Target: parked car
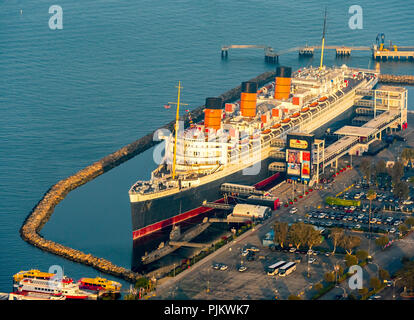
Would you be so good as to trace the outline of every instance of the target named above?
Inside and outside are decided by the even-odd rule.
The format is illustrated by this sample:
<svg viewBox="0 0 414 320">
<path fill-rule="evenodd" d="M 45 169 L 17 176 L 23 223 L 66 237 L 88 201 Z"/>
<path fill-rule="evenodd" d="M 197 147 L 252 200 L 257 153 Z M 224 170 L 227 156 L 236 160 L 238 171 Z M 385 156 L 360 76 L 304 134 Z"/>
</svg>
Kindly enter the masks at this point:
<svg viewBox="0 0 414 320">
<path fill-rule="evenodd" d="M 251 247 L 247 247 L 245 250 L 253 252 L 258 252 L 261 250 L 255 246 L 249 246 Z"/>
<path fill-rule="evenodd" d="M 221 266 L 219 263 L 216 263 L 212 265 L 212 268 L 216 270 L 219 270 Z"/>
<path fill-rule="evenodd" d="M 228 268 L 228 266 L 224 264 L 223 263 L 220 267 L 220 270 L 223 271 L 227 270 Z"/>
<path fill-rule="evenodd" d="M 294 207 L 290 209 L 289 212 L 290 214 L 294 214 L 298 212 L 296 211 L 298 211 L 296 207 Z"/>
<path fill-rule="evenodd" d="M 239 272 L 243 272 L 247 270 L 247 267 L 242 265 L 242 267 L 241 265 L 238 269 Z"/>
</svg>

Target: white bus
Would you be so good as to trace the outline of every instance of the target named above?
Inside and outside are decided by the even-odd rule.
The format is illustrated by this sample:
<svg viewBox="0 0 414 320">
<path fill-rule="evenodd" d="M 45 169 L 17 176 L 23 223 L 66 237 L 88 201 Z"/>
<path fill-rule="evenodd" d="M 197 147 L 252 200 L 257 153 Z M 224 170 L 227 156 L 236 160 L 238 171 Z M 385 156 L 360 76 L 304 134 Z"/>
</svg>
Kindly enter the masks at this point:
<svg viewBox="0 0 414 320">
<path fill-rule="evenodd" d="M 288 262 L 288 263 L 282 266 L 279 270 L 279 276 L 283 277 L 290 274 L 291 273 L 296 270 L 296 263 L 294 262 Z"/>
<path fill-rule="evenodd" d="M 279 261 L 269 266 L 267 269 L 268 272 L 266 273 L 270 276 L 277 275 L 279 271 L 280 268 L 285 264 L 286 264 L 286 261 Z"/>
</svg>

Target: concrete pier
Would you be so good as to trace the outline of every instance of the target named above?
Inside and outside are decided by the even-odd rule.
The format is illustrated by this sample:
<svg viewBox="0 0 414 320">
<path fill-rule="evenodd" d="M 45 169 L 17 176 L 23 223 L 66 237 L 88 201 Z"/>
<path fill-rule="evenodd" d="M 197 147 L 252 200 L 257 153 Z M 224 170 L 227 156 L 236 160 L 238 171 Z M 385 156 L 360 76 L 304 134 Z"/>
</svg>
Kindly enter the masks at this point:
<svg viewBox="0 0 414 320">
<path fill-rule="evenodd" d="M 379 77 L 379 82 L 382 83 L 392 84 L 409 85 L 414 85 L 414 76 L 412 75 L 400 75 L 384 74 L 380 74 Z"/>
</svg>

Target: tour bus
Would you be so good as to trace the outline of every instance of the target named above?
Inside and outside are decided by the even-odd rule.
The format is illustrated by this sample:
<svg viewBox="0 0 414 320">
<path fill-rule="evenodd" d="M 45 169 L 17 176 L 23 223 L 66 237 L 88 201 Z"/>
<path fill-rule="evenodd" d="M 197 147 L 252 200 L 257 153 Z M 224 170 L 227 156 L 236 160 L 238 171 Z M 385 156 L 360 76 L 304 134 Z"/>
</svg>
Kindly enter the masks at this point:
<svg viewBox="0 0 414 320">
<path fill-rule="evenodd" d="M 279 276 L 283 277 L 290 274 L 291 273 L 296 270 L 296 263 L 294 262 L 288 262 L 279 269 Z"/>
<path fill-rule="evenodd" d="M 267 268 L 268 272 L 266 273 L 270 276 L 277 275 L 279 271 L 279 269 L 287 262 L 285 261 L 280 261 L 271 265 Z"/>
</svg>

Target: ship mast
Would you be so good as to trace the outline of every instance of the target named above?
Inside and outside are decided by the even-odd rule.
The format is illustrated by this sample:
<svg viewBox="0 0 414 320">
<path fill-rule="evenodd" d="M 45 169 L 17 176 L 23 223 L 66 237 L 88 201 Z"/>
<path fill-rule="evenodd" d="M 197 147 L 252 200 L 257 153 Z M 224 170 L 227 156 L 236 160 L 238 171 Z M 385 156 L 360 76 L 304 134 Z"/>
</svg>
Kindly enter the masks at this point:
<svg viewBox="0 0 414 320">
<path fill-rule="evenodd" d="M 175 179 L 176 162 L 177 142 L 178 137 L 179 121 L 179 114 L 180 100 L 180 96 L 182 87 L 181 86 L 181 82 L 179 81 L 178 89 L 178 93 L 177 102 L 169 102 L 169 104 L 176 104 L 177 106 L 176 115 L 175 132 L 174 151 L 173 158 L 172 175 L 172 179 Z M 183 104 L 182 102 L 182 105 L 186 105 L 188 104 Z"/>
<path fill-rule="evenodd" d="M 321 57 L 319 70 L 321 70 L 323 66 L 323 62 L 324 46 L 325 39 L 326 25 L 326 15 L 327 11 L 325 7 L 325 9 L 324 23 L 323 28 L 322 42 L 321 53 Z"/>
</svg>

